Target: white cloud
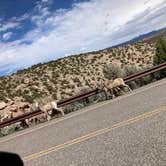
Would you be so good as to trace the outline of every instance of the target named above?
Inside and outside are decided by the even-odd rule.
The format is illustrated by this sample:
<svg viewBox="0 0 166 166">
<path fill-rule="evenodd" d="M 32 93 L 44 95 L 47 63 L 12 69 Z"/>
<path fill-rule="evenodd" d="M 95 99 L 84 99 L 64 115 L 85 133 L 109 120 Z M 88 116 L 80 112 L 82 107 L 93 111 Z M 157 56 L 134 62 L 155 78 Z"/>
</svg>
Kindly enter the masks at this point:
<svg viewBox="0 0 166 166">
<path fill-rule="evenodd" d="M 8 22 L 4 24 L 1 24 L 0 27 L 0 32 L 3 32 L 8 30 L 11 29 L 18 27 L 20 24 L 17 22 Z"/>
<path fill-rule="evenodd" d="M 4 41 L 5 39 L 5 41 L 9 39 L 10 39 L 13 34 L 12 32 L 6 32 L 8 33 L 4 33 L 2 37 Z"/>
<path fill-rule="evenodd" d="M 29 13 L 26 13 L 21 16 L 19 17 L 12 17 L 10 20 L 10 21 L 15 22 L 19 22 L 23 21 L 27 19 L 29 19 L 30 15 Z"/>
<path fill-rule="evenodd" d="M 0 42 L 0 71 L 4 70 L 3 65 L 10 65 L 10 69 L 29 66 L 35 63 L 46 61 L 71 54 L 102 49 L 125 41 L 144 33 L 161 28 L 166 27 L 166 5 L 165 0 L 141 0 L 137 1 L 119 0 L 93 0 L 89 2 L 77 3 L 76 2 L 71 10 L 60 9 L 50 15 L 49 7 L 38 3 L 38 9 L 42 11 L 32 17 L 32 21 L 36 24 L 37 28 L 27 33 L 23 39 L 10 43 L 5 44 Z M 19 44 L 25 41 L 29 41 L 31 44 Z"/>
<path fill-rule="evenodd" d="M 35 24 L 37 25 L 35 26 L 42 26 L 44 20 L 51 14 L 49 10 L 49 5 L 51 5 L 52 1 L 53 0 L 40 0 L 42 1 L 38 1 L 37 0 L 36 5 L 32 13 L 36 13 L 31 17 L 31 21 Z"/>
<path fill-rule="evenodd" d="M 3 22 L 3 20 L 4 19 L 0 18 L 0 32 L 3 33 L 4 33 L 9 30 L 13 29 L 17 29 L 21 27 L 21 25 L 22 27 L 21 22 L 30 18 L 30 14 L 28 13 L 23 14 L 22 16 L 18 17 L 13 17 L 8 20 L 9 21 Z"/>
<path fill-rule="evenodd" d="M 42 0 L 42 2 L 45 2 L 43 3 L 50 1 L 48 0 Z"/>
</svg>

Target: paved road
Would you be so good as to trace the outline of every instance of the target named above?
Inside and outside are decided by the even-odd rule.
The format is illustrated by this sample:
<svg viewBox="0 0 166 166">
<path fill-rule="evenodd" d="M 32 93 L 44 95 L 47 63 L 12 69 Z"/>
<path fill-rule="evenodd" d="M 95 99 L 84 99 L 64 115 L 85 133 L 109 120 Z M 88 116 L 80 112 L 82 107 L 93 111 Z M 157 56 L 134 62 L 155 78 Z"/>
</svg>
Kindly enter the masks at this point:
<svg viewBox="0 0 166 166">
<path fill-rule="evenodd" d="M 23 131 L 14 134 L 0 139 L 0 150 L 15 152 L 21 155 L 25 162 L 25 166 L 107 166 L 136 166 L 140 165 L 149 166 L 166 166 L 166 79 L 162 80 L 162 81 L 154 83 L 139 89 L 130 94 L 118 98 L 111 101 L 96 104 L 78 112 L 68 115 L 63 118 L 39 125 L 36 127 Z"/>
</svg>

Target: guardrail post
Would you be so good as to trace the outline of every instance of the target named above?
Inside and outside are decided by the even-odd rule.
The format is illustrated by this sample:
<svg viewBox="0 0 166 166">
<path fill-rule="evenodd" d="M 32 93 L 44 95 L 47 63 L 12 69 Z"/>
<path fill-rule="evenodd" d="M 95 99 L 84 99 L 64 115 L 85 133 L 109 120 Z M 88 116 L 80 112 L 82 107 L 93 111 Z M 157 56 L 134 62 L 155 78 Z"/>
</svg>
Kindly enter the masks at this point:
<svg viewBox="0 0 166 166">
<path fill-rule="evenodd" d="M 90 102 L 88 97 L 86 98 L 85 99 L 86 104 L 89 104 Z"/>
</svg>

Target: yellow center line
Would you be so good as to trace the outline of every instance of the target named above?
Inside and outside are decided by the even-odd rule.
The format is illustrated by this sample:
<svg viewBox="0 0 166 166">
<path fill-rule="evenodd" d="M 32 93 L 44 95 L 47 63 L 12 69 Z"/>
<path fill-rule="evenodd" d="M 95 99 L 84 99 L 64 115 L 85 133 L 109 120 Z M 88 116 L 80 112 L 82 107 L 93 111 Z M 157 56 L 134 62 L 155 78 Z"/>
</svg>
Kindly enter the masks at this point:
<svg viewBox="0 0 166 166">
<path fill-rule="evenodd" d="M 152 111 L 148 112 L 135 117 L 118 123 L 108 128 L 106 128 L 95 131 L 83 136 L 77 138 L 66 142 L 62 144 L 58 145 L 55 146 L 30 155 L 24 157 L 23 159 L 24 161 L 28 161 L 41 157 L 50 153 L 55 152 L 59 150 L 64 149 L 72 145 L 80 143 L 89 139 L 109 132 L 113 130 L 114 129 L 122 127 L 133 123 L 139 121 L 156 115 L 160 113 L 161 112 L 166 111 L 166 106 L 164 106 L 159 108 Z"/>
</svg>

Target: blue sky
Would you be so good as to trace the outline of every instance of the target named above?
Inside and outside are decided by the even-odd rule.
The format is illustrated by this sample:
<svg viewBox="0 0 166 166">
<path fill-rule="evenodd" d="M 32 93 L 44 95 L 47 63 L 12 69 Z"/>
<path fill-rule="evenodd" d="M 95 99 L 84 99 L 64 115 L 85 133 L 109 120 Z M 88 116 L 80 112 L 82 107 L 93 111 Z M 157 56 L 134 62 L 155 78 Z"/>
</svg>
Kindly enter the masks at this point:
<svg viewBox="0 0 166 166">
<path fill-rule="evenodd" d="M 32 65 L 40 62 L 44 62 L 57 59 L 65 56 L 102 49 L 108 47 L 121 43 L 143 34 L 166 27 L 166 0 L 141 0 L 137 1 L 125 0 L 1 0 L 0 3 L 0 75 L 9 74 L 16 71 L 16 70 L 26 68 Z"/>
</svg>

